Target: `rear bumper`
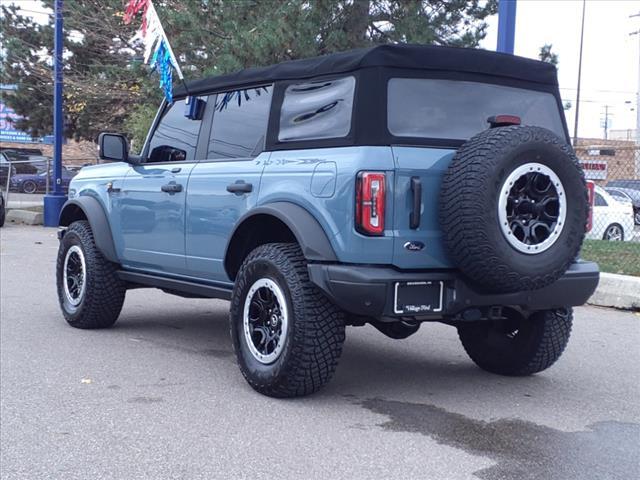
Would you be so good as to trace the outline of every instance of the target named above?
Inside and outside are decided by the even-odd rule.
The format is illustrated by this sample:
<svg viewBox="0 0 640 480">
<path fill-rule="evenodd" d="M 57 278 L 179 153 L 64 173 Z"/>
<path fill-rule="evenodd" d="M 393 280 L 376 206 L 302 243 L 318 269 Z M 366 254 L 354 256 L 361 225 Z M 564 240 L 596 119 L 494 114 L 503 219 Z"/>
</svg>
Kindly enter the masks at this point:
<svg viewBox="0 0 640 480">
<path fill-rule="evenodd" d="M 512 306 L 532 310 L 538 310 L 583 305 L 594 292 L 599 280 L 599 271 L 596 263 L 579 261 L 570 266 L 566 273 L 553 284 L 538 290 L 502 294 L 484 293 L 474 289 L 456 270 L 438 271 L 400 271 L 387 267 L 345 265 L 341 264 L 309 264 L 308 268 L 311 281 L 319 287 L 333 302 L 344 310 L 356 315 L 378 318 L 383 317 L 399 317 L 394 311 L 395 299 L 395 286 L 397 282 L 443 281 L 442 311 L 420 313 L 419 318 L 438 318 L 454 316 L 467 309 L 497 306 Z"/>
</svg>

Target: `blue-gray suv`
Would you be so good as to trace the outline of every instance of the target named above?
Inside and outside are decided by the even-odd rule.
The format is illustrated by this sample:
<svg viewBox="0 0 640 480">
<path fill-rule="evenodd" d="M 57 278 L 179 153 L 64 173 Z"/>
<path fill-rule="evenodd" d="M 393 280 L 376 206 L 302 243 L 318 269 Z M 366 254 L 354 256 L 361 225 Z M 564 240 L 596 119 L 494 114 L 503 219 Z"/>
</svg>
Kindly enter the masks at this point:
<svg viewBox="0 0 640 480">
<path fill-rule="evenodd" d="M 62 311 L 69 325 L 80 328 L 109 328 L 118 318 L 128 288 L 152 287 L 180 296 L 230 299 L 231 335 L 241 373 L 255 390 L 272 397 L 310 395 L 330 379 L 342 350 L 346 326 L 370 324 L 391 338 L 405 339 L 427 321 L 439 321 L 455 327 L 470 358 L 484 370 L 505 375 L 528 375 L 544 370 L 557 360 L 567 344 L 572 323 L 572 306 L 584 304 L 596 287 L 599 275 L 597 265 L 578 259 L 590 212 L 584 177 L 569 141 L 555 70 L 550 64 L 488 51 L 415 45 L 383 45 L 192 81 L 177 89 L 172 103 L 162 103 L 139 156 L 130 153 L 125 137 L 107 132 L 99 138 L 101 165 L 83 168 L 70 184 L 69 199 L 61 212 L 60 246 L 57 261 L 57 290 Z"/>
</svg>

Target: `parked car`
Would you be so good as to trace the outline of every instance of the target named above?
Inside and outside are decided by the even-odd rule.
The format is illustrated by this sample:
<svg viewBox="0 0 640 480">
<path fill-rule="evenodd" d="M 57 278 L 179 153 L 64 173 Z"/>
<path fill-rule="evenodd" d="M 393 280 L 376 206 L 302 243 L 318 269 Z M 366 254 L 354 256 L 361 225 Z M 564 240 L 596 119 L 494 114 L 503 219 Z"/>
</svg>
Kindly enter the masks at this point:
<svg viewBox="0 0 640 480">
<path fill-rule="evenodd" d="M 621 187 L 612 187 L 608 186 L 604 188 L 609 194 L 615 198 L 615 199 L 624 203 L 629 203 L 632 205 L 634 214 L 634 222 L 636 225 L 640 225 L 640 189 L 636 189 Z"/>
<path fill-rule="evenodd" d="M 71 181 L 69 199 L 62 210 L 56 288 L 64 319 L 75 328 L 105 328 L 117 321 L 128 288 L 151 287 L 186 297 L 211 297 L 229 299 L 232 340 L 240 370 L 255 391 L 283 398 L 313 393 L 330 379 L 342 350 L 346 326 L 370 324 L 391 338 L 402 339 L 414 334 L 423 322 L 435 321 L 456 327 L 466 352 L 482 369 L 505 375 L 530 375 L 550 367 L 567 345 L 572 322 L 572 306 L 583 304 L 595 290 L 599 276 L 597 264 L 577 260 L 590 214 L 584 175 L 570 145 L 554 65 L 482 50 L 411 45 L 384 45 L 193 81 L 175 91 L 173 104 L 162 104 L 140 155 L 131 154 L 124 136 L 106 132 L 99 136 L 100 159 L 111 162 L 85 168 Z"/>
<path fill-rule="evenodd" d="M 0 227 L 4 226 L 6 215 L 6 211 L 5 200 L 2 192 L 0 190 Z"/>
<path fill-rule="evenodd" d="M 0 153 L 4 154 L 13 159 L 17 160 L 21 157 L 27 156 L 31 155 L 42 156 L 43 154 L 42 150 L 37 148 L 24 148 L 12 147 L 10 148 L 0 147 Z"/>
<path fill-rule="evenodd" d="M 609 187 L 619 187 L 631 189 L 636 190 L 640 190 L 640 179 L 620 179 L 614 180 L 608 182 L 606 186 Z"/>
<path fill-rule="evenodd" d="M 595 186 L 595 197 L 593 209 L 593 213 L 592 228 L 586 238 L 614 241 L 627 241 L 633 239 L 634 231 L 634 215 L 632 203 L 626 200 L 620 202 L 606 190 L 599 186 Z"/>
<path fill-rule="evenodd" d="M 34 174 L 17 174 L 12 176 L 10 180 L 10 190 L 13 191 L 32 194 L 39 192 L 43 192 L 46 190 L 47 176 L 46 171 Z M 76 172 L 73 172 L 63 167 L 62 172 L 61 183 L 63 191 L 67 191 L 71 179 L 75 176 Z M 54 180 L 53 173 L 51 173 L 49 179 L 50 188 L 53 189 Z"/>
<path fill-rule="evenodd" d="M 7 178 L 10 171 L 12 176 L 16 174 L 33 174 L 38 172 L 37 163 L 31 163 L 29 156 L 25 155 L 18 155 L 14 150 L 4 150 L 0 152 L 0 184 L 2 187 L 6 187 Z"/>
</svg>

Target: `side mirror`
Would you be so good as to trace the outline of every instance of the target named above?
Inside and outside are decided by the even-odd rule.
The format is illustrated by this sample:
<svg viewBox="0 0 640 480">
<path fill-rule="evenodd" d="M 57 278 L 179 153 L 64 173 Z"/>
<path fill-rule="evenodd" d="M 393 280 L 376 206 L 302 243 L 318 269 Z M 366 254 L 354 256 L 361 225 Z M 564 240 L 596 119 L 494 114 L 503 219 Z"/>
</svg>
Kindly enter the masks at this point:
<svg viewBox="0 0 640 480">
<path fill-rule="evenodd" d="M 112 133 L 101 133 L 98 138 L 99 150 L 99 157 L 103 160 L 129 162 L 128 147 L 128 141 L 124 135 Z"/>
</svg>

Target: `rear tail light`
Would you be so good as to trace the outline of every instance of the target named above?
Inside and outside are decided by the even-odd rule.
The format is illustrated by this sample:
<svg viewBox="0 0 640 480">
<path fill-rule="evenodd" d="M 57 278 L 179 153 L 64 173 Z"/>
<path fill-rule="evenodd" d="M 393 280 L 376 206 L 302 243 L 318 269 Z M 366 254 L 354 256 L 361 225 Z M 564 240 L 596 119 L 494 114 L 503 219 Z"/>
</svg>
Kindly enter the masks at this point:
<svg viewBox="0 0 640 480">
<path fill-rule="evenodd" d="M 587 181 L 586 183 L 588 194 L 589 210 L 586 229 L 586 232 L 588 232 L 592 229 L 593 219 L 593 210 L 595 199 L 595 183 L 592 181 Z"/>
<path fill-rule="evenodd" d="M 385 210 L 385 174 L 380 172 L 360 172 L 357 177 L 356 184 L 356 229 L 361 233 L 367 235 L 376 236 L 383 235 L 385 226 L 384 224 Z"/>
</svg>

